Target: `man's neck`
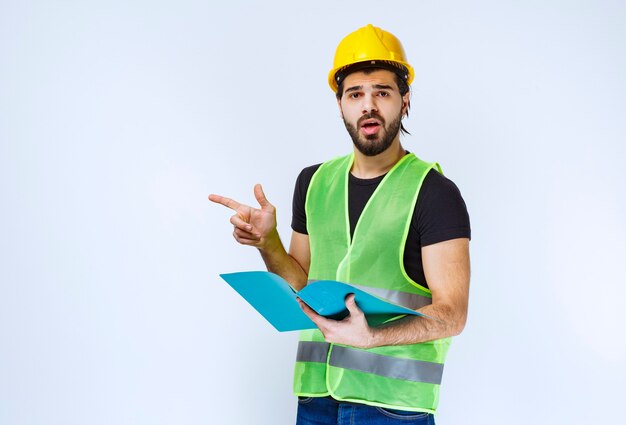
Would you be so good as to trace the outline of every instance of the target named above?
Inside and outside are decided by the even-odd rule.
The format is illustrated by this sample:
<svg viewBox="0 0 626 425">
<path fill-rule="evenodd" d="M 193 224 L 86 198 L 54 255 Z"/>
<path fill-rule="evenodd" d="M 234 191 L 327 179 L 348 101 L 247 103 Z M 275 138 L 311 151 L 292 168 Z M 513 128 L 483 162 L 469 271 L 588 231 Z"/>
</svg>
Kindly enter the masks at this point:
<svg viewBox="0 0 626 425">
<path fill-rule="evenodd" d="M 350 171 L 353 176 L 363 179 L 369 179 L 377 177 L 387 173 L 406 153 L 399 140 L 393 143 L 387 150 L 375 156 L 367 156 L 361 153 L 358 149 L 354 148 L 355 157 L 354 162 Z"/>
</svg>

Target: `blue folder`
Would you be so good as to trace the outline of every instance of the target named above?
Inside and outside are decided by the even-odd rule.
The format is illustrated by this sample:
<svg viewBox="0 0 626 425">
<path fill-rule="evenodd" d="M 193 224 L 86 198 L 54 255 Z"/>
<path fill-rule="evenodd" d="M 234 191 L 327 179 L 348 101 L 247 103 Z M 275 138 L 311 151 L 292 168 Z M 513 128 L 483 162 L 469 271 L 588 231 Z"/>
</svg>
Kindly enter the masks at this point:
<svg viewBox="0 0 626 425">
<path fill-rule="evenodd" d="M 264 271 L 237 272 L 219 275 L 280 332 L 287 331 L 309 329 L 315 329 L 316 325 L 304 314 L 296 300 L 297 296 L 320 315 L 333 319 L 340 320 L 348 315 L 345 300 L 346 296 L 353 293 L 357 305 L 365 314 L 369 324 L 374 326 L 404 315 L 412 315 L 425 316 L 420 313 L 380 298 L 343 282 L 324 280 L 317 281 L 310 283 L 297 293 L 282 277 L 273 273 Z"/>
</svg>

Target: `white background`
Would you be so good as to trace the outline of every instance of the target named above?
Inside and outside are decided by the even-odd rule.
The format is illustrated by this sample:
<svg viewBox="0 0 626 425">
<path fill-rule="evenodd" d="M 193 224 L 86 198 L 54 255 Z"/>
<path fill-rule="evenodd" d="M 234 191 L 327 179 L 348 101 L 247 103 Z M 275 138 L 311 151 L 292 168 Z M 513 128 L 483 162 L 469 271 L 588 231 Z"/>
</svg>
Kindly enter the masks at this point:
<svg viewBox="0 0 626 425">
<path fill-rule="evenodd" d="M 624 246 L 625 237 L 626 47 L 626 5 L 621 1 L 335 1 L 331 2 L 93 1 L 1 1 L 0 14 L 0 424 L 288 424 L 294 421 L 296 404 L 290 390 L 297 334 L 277 334 L 218 277 L 219 273 L 264 268 L 256 251 L 233 242 L 228 210 L 206 201 L 210 192 L 253 203 L 252 186 L 259 181 L 278 210 L 280 232 L 288 243 L 293 184 L 301 168 L 350 151 L 351 145 L 326 80 L 336 44 L 348 33 L 370 22 L 398 35 L 416 72 L 406 147 L 426 160 L 439 161 L 464 194 L 472 222 L 472 281 L 469 322 L 464 333 L 454 341 L 447 363 L 437 424 L 624 423 L 623 397 L 626 374 Z"/>
</svg>

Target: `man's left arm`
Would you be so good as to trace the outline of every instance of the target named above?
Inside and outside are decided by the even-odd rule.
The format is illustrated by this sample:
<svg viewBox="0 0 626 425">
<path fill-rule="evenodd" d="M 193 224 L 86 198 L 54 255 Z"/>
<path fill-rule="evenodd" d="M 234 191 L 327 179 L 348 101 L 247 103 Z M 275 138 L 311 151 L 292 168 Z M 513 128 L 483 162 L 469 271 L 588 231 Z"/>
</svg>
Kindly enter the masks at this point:
<svg viewBox="0 0 626 425">
<path fill-rule="evenodd" d="M 422 247 L 422 259 L 425 276 L 432 294 L 432 304 L 417 310 L 430 317 L 410 316 L 376 327 L 369 327 L 363 313 L 357 306 L 352 295 L 346 299 L 346 305 L 351 314 L 346 319 L 338 321 L 325 318 L 317 314 L 300 300 L 303 311 L 310 317 L 323 333 L 326 341 L 363 348 L 370 348 L 379 346 L 413 344 L 461 334 L 467 318 L 470 274 L 469 238 L 458 238 Z"/>
</svg>

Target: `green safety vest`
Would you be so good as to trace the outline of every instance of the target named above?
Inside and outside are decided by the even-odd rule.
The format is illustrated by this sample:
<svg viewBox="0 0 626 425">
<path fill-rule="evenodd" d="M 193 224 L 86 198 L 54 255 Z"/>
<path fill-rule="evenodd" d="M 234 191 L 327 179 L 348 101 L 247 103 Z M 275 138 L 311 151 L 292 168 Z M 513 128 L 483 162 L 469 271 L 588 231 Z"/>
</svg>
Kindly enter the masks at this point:
<svg viewBox="0 0 626 425">
<path fill-rule="evenodd" d="M 351 238 L 348 211 L 348 176 L 355 156 L 352 154 L 323 163 L 313 176 L 307 192 L 305 206 L 311 253 L 309 280 L 336 280 L 346 282 L 413 310 L 432 303 L 431 292 L 408 276 L 404 268 L 404 248 L 419 190 L 427 173 L 435 167 L 441 172 L 438 164 L 424 162 L 412 154 L 405 155 L 385 176 L 365 206 Z M 294 393 L 299 396 L 331 396 L 335 399 L 389 408 L 434 413 L 437 407 L 444 362 L 451 338 L 446 338 L 423 343 L 362 349 L 325 342 L 322 334 L 318 329 L 301 331 L 294 374 Z"/>
</svg>

